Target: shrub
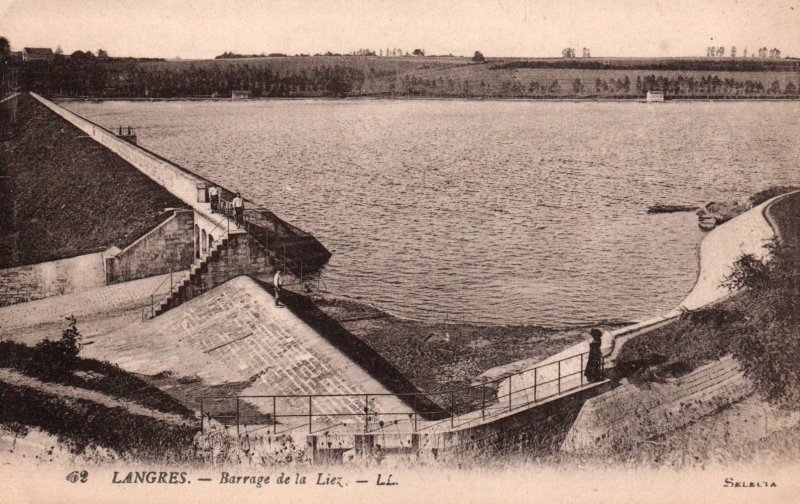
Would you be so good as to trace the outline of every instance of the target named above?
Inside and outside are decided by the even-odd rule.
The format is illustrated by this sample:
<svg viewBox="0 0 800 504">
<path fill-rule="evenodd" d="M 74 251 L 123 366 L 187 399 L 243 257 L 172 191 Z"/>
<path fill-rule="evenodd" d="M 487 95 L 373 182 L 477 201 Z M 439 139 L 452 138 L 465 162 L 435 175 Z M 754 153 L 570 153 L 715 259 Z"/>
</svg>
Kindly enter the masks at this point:
<svg viewBox="0 0 800 504">
<path fill-rule="evenodd" d="M 81 347 L 81 336 L 76 327 L 76 320 L 74 316 L 66 317 L 69 326 L 62 332 L 62 338 L 58 341 L 46 340 L 37 343 L 26 367 L 29 372 L 45 380 L 51 380 L 70 373 L 74 370 Z"/>
<path fill-rule="evenodd" d="M 768 285 L 770 281 L 769 271 L 766 264 L 751 254 L 744 254 L 734 263 L 733 270 L 723 281 L 721 285 L 733 293 L 743 288 L 760 289 Z"/>
<path fill-rule="evenodd" d="M 753 380 L 756 389 L 769 401 L 784 407 L 800 409 L 800 373 L 797 366 L 800 361 L 800 251 L 794 246 L 774 242 L 770 245 L 772 258 L 765 267 L 767 279 L 764 283 L 756 281 L 756 289 L 752 294 L 757 300 L 757 329 L 741 334 L 733 353 L 735 358 L 740 362 L 747 376 Z"/>
</svg>

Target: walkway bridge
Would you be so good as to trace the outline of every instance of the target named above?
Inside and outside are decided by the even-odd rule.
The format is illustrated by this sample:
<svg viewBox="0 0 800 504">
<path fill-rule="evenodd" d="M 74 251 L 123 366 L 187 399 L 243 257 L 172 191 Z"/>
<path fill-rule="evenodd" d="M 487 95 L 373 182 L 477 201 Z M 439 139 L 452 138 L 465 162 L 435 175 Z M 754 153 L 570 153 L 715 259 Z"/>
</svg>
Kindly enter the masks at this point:
<svg viewBox="0 0 800 504">
<path fill-rule="evenodd" d="M 464 388 L 429 393 L 371 394 L 311 394 L 208 396 L 200 398 L 201 426 L 203 432 L 212 435 L 223 434 L 235 437 L 245 450 L 256 452 L 273 450 L 279 440 L 288 439 L 305 446 L 310 458 L 337 461 L 345 451 L 369 453 L 379 450 L 385 455 L 397 454 L 432 455 L 438 458 L 475 448 L 519 448 L 533 444 L 553 444 L 552 437 L 563 438 L 584 400 L 599 394 L 610 386 L 610 381 L 588 382 L 584 375 L 587 352 L 524 370 L 503 378 Z M 385 409 L 387 396 L 403 400 L 400 408 Z M 426 403 L 435 407 L 420 407 Z"/>
</svg>

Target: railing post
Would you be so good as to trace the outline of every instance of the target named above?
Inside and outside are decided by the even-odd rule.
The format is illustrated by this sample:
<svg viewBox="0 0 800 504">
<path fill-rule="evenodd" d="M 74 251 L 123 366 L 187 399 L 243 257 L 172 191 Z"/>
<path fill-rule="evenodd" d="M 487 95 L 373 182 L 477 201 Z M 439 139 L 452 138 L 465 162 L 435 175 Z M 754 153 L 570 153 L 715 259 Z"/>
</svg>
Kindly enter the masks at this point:
<svg viewBox="0 0 800 504">
<path fill-rule="evenodd" d="M 240 403 L 238 395 L 236 398 L 236 418 L 237 426 L 236 424 L 237 439 L 239 438 L 240 434 L 240 430 L 239 426 L 240 422 Z"/>
<path fill-rule="evenodd" d="M 558 363 L 558 393 L 560 396 L 561 392 L 561 360 L 559 360 Z"/>
<path fill-rule="evenodd" d="M 538 368 L 534 368 L 534 403 L 538 402 L 537 401 L 537 396 L 538 376 Z"/>
<path fill-rule="evenodd" d="M 368 423 L 369 425 L 369 394 L 365 394 L 365 405 L 364 409 L 365 415 L 365 420 L 364 431 L 366 434 L 369 430 Z"/>
<path fill-rule="evenodd" d="M 417 422 L 416 418 L 417 412 L 417 396 L 415 393 L 413 396 L 413 405 L 412 412 L 414 416 L 413 419 L 414 425 L 414 429 L 413 429 L 416 433 L 416 426 Z"/>
<path fill-rule="evenodd" d="M 308 415 L 309 423 L 309 434 L 313 433 L 312 432 L 312 397 L 310 394 L 308 398 L 309 400 L 309 411 Z"/>
<path fill-rule="evenodd" d="M 584 372 L 583 374 L 584 364 L 583 353 L 581 353 L 580 356 L 580 384 L 582 388 L 583 384 Z"/>
<path fill-rule="evenodd" d="M 272 396 L 273 402 L 273 434 L 277 434 L 277 424 L 276 403 L 276 396 Z"/>
<path fill-rule="evenodd" d="M 154 316 L 154 294 L 151 294 L 151 318 L 155 317 Z"/>
<path fill-rule="evenodd" d="M 201 396 L 200 400 L 200 404 L 201 422 L 201 433 L 205 434 L 204 433 L 204 426 L 205 422 L 204 419 L 204 400 Z"/>
<path fill-rule="evenodd" d="M 173 269 L 171 265 L 170 270 L 170 296 L 172 295 L 173 287 Z"/>
</svg>

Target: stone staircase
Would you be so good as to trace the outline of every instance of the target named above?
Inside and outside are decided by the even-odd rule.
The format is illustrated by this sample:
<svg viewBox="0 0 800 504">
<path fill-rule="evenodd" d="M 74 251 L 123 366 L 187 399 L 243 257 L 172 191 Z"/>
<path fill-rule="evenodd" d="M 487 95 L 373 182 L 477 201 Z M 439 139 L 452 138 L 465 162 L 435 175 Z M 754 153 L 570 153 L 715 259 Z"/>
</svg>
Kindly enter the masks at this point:
<svg viewBox="0 0 800 504">
<path fill-rule="evenodd" d="M 218 260 L 228 244 L 228 238 L 223 238 L 212 246 L 210 253 L 205 256 L 194 260 L 189 269 L 189 276 L 179 283 L 175 285 L 167 297 L 155 312 L 155 317 L 189 300 L 202 292 L 202 285 L 201 276 L 208 271 L 209 264 Z"/>
</svg>

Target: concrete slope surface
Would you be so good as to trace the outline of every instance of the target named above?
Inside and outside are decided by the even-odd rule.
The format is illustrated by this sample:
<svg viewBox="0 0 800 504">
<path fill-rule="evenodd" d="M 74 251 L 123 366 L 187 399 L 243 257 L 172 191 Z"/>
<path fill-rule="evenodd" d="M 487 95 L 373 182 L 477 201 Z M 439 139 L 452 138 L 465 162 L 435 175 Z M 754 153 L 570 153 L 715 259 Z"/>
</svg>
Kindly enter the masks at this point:
<svg viewBox="0 0 800 504">
<path fill-rule="evenodd" d="M 129 371 L 152 375 L 168 371 L 177 376 L 195 377 L 211 387 L 228 383 L 246 384 L 240 395 L 292 395 L 347 394 L 343 397 L 313 397 L 313 407 L 315 424 L 328 413 L 332 422 L 335 414 L 364 416 L 365 394 L 372 394 L 369 407 L 384 412 L 395 412 L 406 416 L 411 410 L 377 380 L 287 308 L 276 306 L 274 298 L 255 281 L 245 275 L 231 280 L 150 321 L 132 325 L 99 339 L 88 352 L 106 355 L 116 354 L 113 360 Z M 284 414 L 307 415 L 308 397 L 278 398 L 277 408 Z M 271 398 L 248 398 L 243 400 L 263 414 L 272 413 L 274 404 Z"/>
</svg>

